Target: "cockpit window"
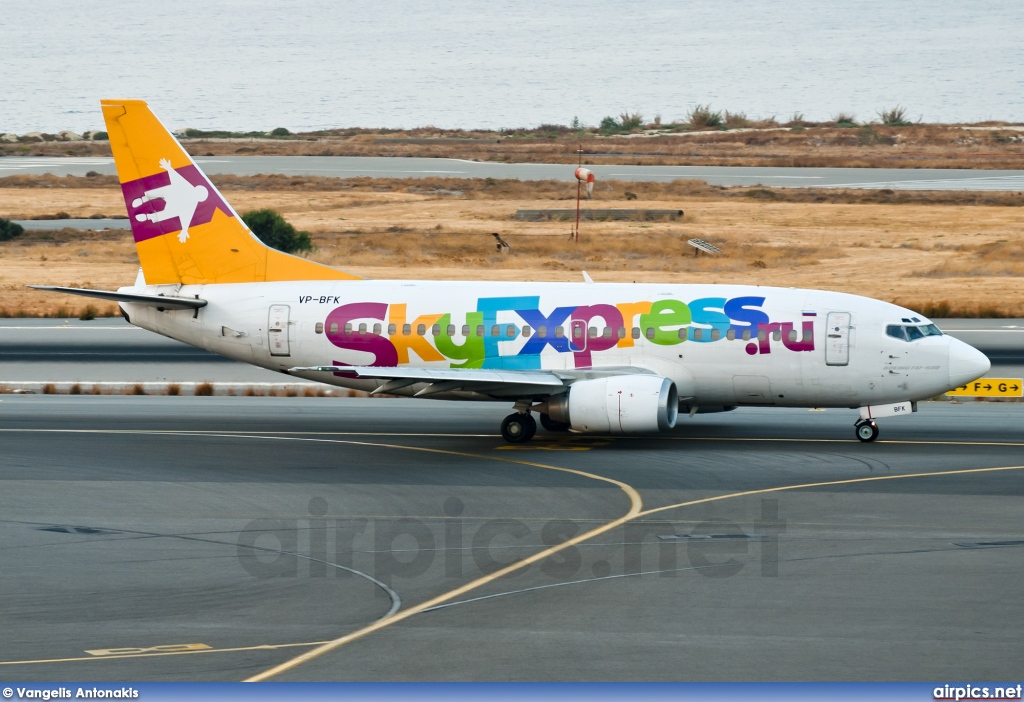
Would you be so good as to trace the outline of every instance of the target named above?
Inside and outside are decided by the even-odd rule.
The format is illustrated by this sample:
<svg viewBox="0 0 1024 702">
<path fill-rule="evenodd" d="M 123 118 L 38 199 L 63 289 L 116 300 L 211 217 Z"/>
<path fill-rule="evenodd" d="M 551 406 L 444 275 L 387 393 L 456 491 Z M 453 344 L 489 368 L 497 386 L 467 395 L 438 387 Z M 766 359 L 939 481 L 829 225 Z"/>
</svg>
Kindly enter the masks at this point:
<svg viewBox="0 0 1024 702">
<path fill-rule="evenodd" d="M 903 327 L 899 325 L 888 325 L 886 328 L 886 334 L 891 337 L 902 340 L 906 341 L 907 339 L 906 334 Z"/>
<path fill-rule="evenodd" d="M 906 341 L 914 341 L 929 336 L 941 336 L 942 333 L 935 324 L 903 324 L 901 325 L 888 325 L 886 328 L 886 335 L 890 337 Z"/>
</svg>

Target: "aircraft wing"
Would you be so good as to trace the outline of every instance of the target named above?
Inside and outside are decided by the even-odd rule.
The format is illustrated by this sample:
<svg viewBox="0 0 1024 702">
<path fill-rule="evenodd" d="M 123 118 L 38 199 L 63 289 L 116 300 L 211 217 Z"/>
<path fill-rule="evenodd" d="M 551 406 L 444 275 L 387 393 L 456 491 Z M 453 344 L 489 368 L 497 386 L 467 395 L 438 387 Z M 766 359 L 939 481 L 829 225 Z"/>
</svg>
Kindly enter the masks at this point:
<svg viewBox="0 0 1024 702">
<path fill-rule="evenodd" d="M 496 396 L 532 395 L 537 396 L 548 396 L 562 393 L 573 381 L 613 375 L 650 374 L 650 371 L 633 367 L 613 367 L 581 370 L 549 370 L 431 369 L 404 367 L 316 366 L 306 367 L 294 367 L 288 370 L 293 373 L 337 373 L 356 378 L 386 380 L 384 384 L 377 388 L 373 393 L 386 393 L 415 384 L 427 384 L 414 395 L 420 397 L 461 390 Z"/>
<path fill-rule="evenodd" d="M 405 367 L 317 366 L 291 368 L 288 372 L 301 373 L 317 372 L 343 374 L 353 378 L 387 380 L 375 392 L 387 393 L 411 385 L 423 383 L 428 384 L 414 395 L 420 397 L 460 390 L 502 395 L 508 394 L 551 395 L 562 391 L 566 386 L 565 380 L 552 371 L 528 371 L 473 369 L 429 369 Z"/>
</svg>

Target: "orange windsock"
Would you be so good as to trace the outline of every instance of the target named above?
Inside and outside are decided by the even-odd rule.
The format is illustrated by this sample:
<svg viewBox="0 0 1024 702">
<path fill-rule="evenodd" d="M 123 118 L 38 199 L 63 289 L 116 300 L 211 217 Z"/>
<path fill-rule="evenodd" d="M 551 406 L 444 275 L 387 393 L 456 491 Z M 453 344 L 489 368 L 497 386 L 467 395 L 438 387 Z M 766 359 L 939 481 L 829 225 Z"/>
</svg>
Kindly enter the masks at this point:
<svg viewBox="0 0 1024 702">
<path fill-rule="evenodd" d="M 586 187 L 588 199 L 592 197 L 593 190 L 595 179 L 593 172 L 586 168 L 580 167 L 575 170 L 575 177 L 580 181 L 586 183 Z"/>
</svg>

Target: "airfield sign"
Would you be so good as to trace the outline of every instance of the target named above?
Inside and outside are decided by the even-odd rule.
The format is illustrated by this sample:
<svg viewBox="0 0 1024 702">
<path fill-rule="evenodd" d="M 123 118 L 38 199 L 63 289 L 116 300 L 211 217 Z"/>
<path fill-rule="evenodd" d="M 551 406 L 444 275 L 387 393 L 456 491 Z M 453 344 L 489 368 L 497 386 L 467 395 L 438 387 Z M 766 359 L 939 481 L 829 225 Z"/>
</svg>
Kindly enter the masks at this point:
<svg viewBox="0 0 1024 702">
<path fill-rule="evenodd" d="M 947 392 L 946 396 L 995 397 L 1024 397 L 1024 379 L 1016 378 L 982 378 Z"/>
</svg>

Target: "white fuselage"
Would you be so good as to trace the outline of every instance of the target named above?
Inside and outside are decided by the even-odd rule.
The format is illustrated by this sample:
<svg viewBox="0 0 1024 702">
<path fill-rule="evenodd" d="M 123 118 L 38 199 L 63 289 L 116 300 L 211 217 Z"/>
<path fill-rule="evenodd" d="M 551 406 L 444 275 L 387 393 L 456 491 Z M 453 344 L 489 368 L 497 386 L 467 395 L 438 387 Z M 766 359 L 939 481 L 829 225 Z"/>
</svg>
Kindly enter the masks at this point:
<svg viewBox="0 0 1024 702">
<path fill-rule="evenodd" d="M 121 291 L 206 299 L 209 305 L 199 310 L 160 311 L 147 305 L 121 303 L 133 324 L 241 361 L 277 371 L 310 366 L 401 366 L 450 369 L 454 367 L 557 371 L 584 378 L 588 371 L 639 368 L 675 381 L 681 404 L 696 406 L 750 405 L 856 407 L 929 398 L 984 374 L 989 365 L 983 354 L 946 335 L 933 335 L 909 341 L 886 335 L 887 325 L 931 323 L 910 310 L 869 298 L 824 291 L 733 285 L 522 283 L 402 281 L 312 281 L 125 288 Z M 296 375 L 340 386 L 373 391 L 382 381 L 303 372 Z M 503 395 L 457 392 L 433 395 L 443 399 L 492 399 Z M 395 393 L 414 395 L 415 384 Z"/>
</svg>

